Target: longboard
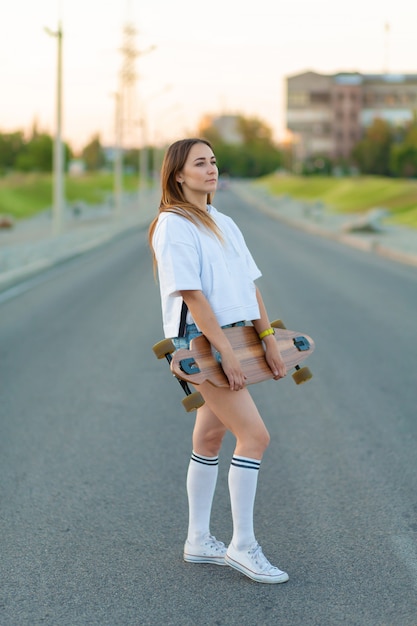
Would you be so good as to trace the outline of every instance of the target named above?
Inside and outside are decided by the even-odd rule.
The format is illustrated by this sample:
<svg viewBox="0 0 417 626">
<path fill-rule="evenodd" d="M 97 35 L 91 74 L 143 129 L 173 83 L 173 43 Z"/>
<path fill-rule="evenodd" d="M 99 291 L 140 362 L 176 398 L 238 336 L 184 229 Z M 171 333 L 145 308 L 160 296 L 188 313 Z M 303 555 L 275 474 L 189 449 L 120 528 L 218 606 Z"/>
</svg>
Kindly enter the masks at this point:
<svg viewBox="0 0 417 626">
<path fill-rule="evenodd" d="M 197 385 L 207 381 L 218 387 L 229 387 L 229 382 L 211 345 L 203 335 L 191 340 L 190 349 L 181 349 L 174 352 L 170 366 L 173 374 L 184 381 Z M 263 344 L 253 326 L 225 328 L 224 330 L 240 363 L 242 370 L 246 377 L 246 385 L 255 384 L 273 378 L 273 374 L 266 361 Z M 299 365 L 314 351 L 315 345 L 313 339 L 305 334 L 285 329 L 275 329 L 275 338 L 278 343 L 280 352 L 288 370 L 296 368 L 294 379 L 299 384 L 311 378 L 311 374 L 308 368 L 299 369 Z"/>
<path fill-rule="evenodd" d="M 229 383 L 219 361 L 219 356 L 204 336 L 198 336 L 190 342 L 190 349 L 184 349 L 176 350 L 171 339 L 162 340 L 153 346 L 154 354 L 160 359 L 165 357 L 170 365 L 171 371 L 178 380 L 187 396 L 183 400 L 183 405 L 188 412 L 196 409 L 204 404 L 204 400 L 199 392 L 192 393 L 187 384 L 198 385 L 207 380 L 216 387 L 227 387 Z M 253 326 L 228 328 L 224 330 L 241 364 L 242 369 L 247 379 L 247 384 L 252 384 L 273 378 L 273 374 L 266 362 L 263 344 Z M 314 340 L 306 334 L 285 329 L 280 319 L 271 323 L 275 330 L 275 338 L 279 345 L 280 352 L 288 370 L 296 368 L 292 376 L 296 384 L 302 384 L 313 377 L 308 367 L 300 368 L 300 364 L 314 351 L 315 345 Z"/>
</svg>

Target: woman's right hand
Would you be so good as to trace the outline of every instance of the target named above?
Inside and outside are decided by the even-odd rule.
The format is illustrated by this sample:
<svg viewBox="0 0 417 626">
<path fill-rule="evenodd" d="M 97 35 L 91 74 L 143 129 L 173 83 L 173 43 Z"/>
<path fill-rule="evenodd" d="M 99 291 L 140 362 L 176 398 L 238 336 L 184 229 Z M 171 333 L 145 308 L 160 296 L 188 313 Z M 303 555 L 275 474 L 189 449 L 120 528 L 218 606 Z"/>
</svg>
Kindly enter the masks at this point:
<svg viewBox="0 0 417 626">
<path fill-rule="evenodd" d="M 246 377 L 242 370 L 239 362 L 232 348 L 224 350 L 220 353 L 221 357 L 221 364 L 224 372 L 229 381 L 230 391 L 238 391 L 242 389 L 246 386 Z"/>
</svg>

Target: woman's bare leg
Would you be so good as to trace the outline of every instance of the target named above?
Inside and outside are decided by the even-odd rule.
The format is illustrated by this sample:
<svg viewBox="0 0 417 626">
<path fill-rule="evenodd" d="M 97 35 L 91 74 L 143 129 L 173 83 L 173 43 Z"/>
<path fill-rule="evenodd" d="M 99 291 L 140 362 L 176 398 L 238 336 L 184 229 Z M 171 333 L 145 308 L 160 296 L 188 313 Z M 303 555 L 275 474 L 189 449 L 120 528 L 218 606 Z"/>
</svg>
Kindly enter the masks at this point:
<svg viewBox="0 0 417 626">
<path fill-rule="evenodd" d="M 196 427 L 196 444 L 210 439 L 210 432 L 215 432 L 219 427 L 219 422 L 236 437 L 236 443 L 235 454 L 240 456 L 258 459 L 262 459 L 263 454 L 269 443 L 270 439 L 269 434 L 249 391 L 245 388 L 239 391 L 232 391 L 228 388 L 218 388 L 207 382 L 197 387 L 205 400 L 207 406 L 210 411 L 203 413 L 197 418 Z"/>
<path fill-rule="evenodd" d="M 210 520 L 212 504 L 218 475 L 218 455 L 226 429 L 206 404 L 197 410 L 196 420 L 193 435 L 193 449 L 187 473 L 187 492 L 189 508 L 189 518 L 187 539 L 184 548 L 184 559 L 191 562 L 225 564 L 224 559 L 226 548 L 223 543 L 216 540 L 210 533 Z"/>
</svg>

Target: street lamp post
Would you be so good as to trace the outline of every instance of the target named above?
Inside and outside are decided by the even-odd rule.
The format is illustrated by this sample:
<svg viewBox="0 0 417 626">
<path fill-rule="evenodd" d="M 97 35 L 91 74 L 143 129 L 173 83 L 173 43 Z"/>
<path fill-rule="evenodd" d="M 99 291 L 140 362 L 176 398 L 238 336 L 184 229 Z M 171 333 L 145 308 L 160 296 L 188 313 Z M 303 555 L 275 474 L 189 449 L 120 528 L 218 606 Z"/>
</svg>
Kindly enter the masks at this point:
<svg viewBox="0 0 417 626">
<path fill-rule="evenodd" d="M 54 164 L 53 219 L 52 223 L 53 233 L 57 236 L 62 230 L 64 199 L 64 148 L 62 138 L 62 40 L 63 36 L 61 23 L 59 23 L 57 32 L 45 28 L 46 32 L 57 39 L 57 66 L 56 89 L 56 126 L 55 131 L 54 154 L 53 158 Z"/>
<path fill-rule="evenodd" d="M 118 92 L 114 94 L 115 100 L 115 139 L 114 162 L 114 199 L 115 215 L 120 216 L 122 209 L 123 183 L 123 152 L 122 139 L 122 109 L 121 94 Z"/>
<path fill-rule="evenodd" d="M 147 189 L 148 178 L 149 172 L 149 152 L 148 147 L 147 126 L 147 122 L 144 114 L 141 121 L 142 137 L 142 145 L 139 149 L 139 195 Z"/>
</svg>

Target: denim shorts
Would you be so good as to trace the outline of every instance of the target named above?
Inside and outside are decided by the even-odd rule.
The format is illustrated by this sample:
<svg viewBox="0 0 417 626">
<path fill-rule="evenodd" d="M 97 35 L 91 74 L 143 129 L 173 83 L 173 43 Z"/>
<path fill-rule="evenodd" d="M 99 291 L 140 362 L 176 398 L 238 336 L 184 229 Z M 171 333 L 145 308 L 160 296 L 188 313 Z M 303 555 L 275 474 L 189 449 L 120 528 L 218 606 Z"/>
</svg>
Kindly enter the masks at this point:
<svg viewBox="0 0 417 626">
<path fill-rule="evenodd" d="M 192 324 L 186 324 L 185 333 L 184 337 L 180 337 L 172 338 L 172 342 L 177 350 L 182 348 L 189 349 L 190 344 L 191 340 L 197 337 L 203 335 L 197 328 L 196 324 Z M 229 328 L 239 326 L 245 326 L 245 321 L 240 321 L 238 322 L 222 326 L 222 328 Z"/>
</svg>

